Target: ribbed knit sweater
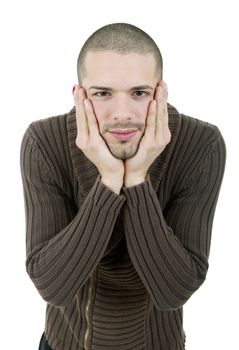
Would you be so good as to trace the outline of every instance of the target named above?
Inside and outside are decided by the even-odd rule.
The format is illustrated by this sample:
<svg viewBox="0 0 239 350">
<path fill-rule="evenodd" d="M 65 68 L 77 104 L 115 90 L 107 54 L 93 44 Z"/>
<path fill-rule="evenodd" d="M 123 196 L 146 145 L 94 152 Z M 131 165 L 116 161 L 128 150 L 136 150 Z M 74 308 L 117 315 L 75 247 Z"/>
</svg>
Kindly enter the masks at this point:
<svg viewBox="0 0 239 350">
<path fill-rule="evenodd" d="M 118 196 L 102 183 L 98 170 L 75 144 L 77 132 L 74 106 L 69 113 L 35 121 L 29 125 L 22 139 L 20 160 L 25 202 L 26 226 L 26 269 L 37 290 L 47 303 L 46 312 L 45 335 L 53 350 L 177 350 L 185 348 L 185 334 L 183 326 L 183 306 L 206 278 L 214 213 L 223 176 L 225 163 L 225 146 L 222 135 L 216 126 L 179 113 L 172 105 L 168 104 L 169 126 L 172 136 L 170 143 L 150 167 L 145 181 L 137 186 L 122 189 Z"/>
</svg>

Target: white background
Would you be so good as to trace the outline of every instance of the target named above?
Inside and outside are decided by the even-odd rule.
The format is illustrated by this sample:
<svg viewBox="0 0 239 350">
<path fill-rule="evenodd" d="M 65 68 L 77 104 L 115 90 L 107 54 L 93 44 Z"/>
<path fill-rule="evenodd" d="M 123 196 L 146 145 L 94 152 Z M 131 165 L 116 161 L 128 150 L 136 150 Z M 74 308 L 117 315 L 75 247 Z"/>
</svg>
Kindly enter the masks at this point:
<svg viewBox="0 0 239 350">
<path fill-rule="evenodd" d="M 239 133 L 238 89 L 239 73 L 238 33 L 239 33 L 237 1 L 191 0 L 169 1 L 108 1 L 59 1 L 9 0 L 1 1 L 0 16 L 1 53 L 0 76 L 1 129 L 0 133 L 1 171 L 1 252 L 0 256 L 1 276 L 1 349 L 15 349 L 34 350 L 38 348 L 39 340 L 44 328 L 45 304 L 25 272 L 25 223 L 22 188 L 19 163 L 19 153 L 22 136 L 31 121 L 68 112 L 74 106 L 71 91 L 73 84 L 77 82 L 76 69 L 76 62 L 79 51 L 84 42 L 91 33 L 103 25 L 114 22 L 128 22 L 140 27 L 153 37 L 161 50 L 164 61 L 164 80 L 168 83 L 169 95 L 168 101 L 182 113 L 216 124 L 223 134 L 227 145 L 227 165 L 214 222 L 209 270 L 206 282 L 192 297 L 184 307 L 184 325 L 187 336 L 187 350 L 238 349 L 238 298 L 239 294 L 238 281 L 238 225 Z"/>
</svg>

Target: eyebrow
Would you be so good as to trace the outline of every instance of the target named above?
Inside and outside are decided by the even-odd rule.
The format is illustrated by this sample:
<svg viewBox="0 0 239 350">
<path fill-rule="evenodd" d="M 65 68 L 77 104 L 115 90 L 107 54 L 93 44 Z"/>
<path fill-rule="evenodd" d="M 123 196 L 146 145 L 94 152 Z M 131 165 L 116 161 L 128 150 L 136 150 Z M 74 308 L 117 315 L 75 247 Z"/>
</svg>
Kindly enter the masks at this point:
<svg viewBox="0 0 239 350">
<path fill-rule="evenodd" d="M 136 86 L 131 88 L 130 90 L 132 91 L 141 90 L 152 90 L 153 92 L 154 88 L 149 85 L 139 85 L 141 86 Z M 98 90 L 113 91 L 113 89 L 109 87 L 99 86 L 92 86 L 88 89 L 90 90 L 93 89 Z"/>
</svg>

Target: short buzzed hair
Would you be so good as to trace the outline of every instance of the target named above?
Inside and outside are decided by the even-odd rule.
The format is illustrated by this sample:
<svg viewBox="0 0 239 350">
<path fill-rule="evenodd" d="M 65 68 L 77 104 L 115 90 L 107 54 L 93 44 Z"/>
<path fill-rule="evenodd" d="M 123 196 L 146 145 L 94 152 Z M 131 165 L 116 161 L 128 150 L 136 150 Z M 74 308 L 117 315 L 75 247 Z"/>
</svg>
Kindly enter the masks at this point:
<svg viewBox="0 0 239 350">
<path fill-rule="evenodd" d="M 122 54 L 137 53 L 143 55 L 152 54 L 155 60 L 155 75 L 160 81 L 162 78 L 163 62 L 160 50 L 154 41 L 149 35 L 139 28 L 133 25 L 126 23 L 112 23 L 100 28 L 91 35 L 86 41 L 82 47 L 77 60 L 77 72 L 79 85 L 81 84 L 83 78 L 86 74 L 85 61 L 86 54 L 90 51 L 114 51 Z"/>
</svg>

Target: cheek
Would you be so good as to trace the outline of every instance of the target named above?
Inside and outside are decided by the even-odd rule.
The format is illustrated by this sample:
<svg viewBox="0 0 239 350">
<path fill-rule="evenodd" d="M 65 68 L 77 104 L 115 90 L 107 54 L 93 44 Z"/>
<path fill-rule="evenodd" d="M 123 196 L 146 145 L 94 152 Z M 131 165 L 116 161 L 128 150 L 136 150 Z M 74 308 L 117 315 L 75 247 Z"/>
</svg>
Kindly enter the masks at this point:
<svg viewBox="0 0 239 350">
<path fill-rule="evenodd" d="M 99 122 L 104 119 L 104 117 L 106 113 L 105 109 L 103 104 L 96 101 L 91 100 L 93 107 L 95 115 L 98 121 Z"/>
<path fill-rule="evenodd" d="M 150 102 L 146 101 L 148 102 L 143 102 L 138 104 L 137 107 L 137 112 L 136 112 L 138 117 L 142 123 L 145 123 L 147 117 L 149 105 Z"/>
</svg>

